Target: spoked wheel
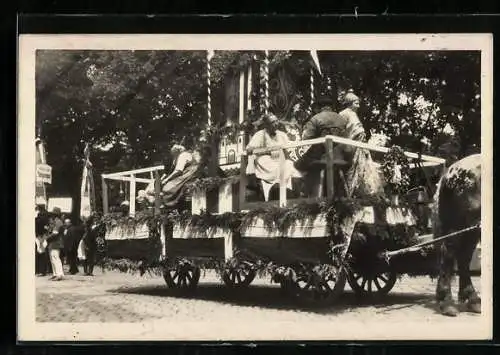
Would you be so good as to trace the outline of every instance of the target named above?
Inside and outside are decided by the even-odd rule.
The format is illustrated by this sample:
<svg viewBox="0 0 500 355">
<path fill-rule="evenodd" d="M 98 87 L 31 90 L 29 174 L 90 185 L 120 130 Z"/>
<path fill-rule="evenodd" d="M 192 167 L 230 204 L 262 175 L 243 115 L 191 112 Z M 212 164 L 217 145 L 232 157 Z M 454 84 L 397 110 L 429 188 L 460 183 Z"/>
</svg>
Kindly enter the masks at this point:
<svg viewBox="0 0 500 355">
<path fill-rule="evenodd" d="M 168 287 L 173 289 L 188 290 L 192 290 L 196 288 L 199 282 L 200 276 L 200 269 L 197 267 L 190 264 L 182 264 L 176 266 L 172 268 L 166 268 L 163 273 L 164 278 L 166 283 Z"/>
<path fill-rule="evenodd" d="M 283 283 L 282 286 L 286 292 L 291 293 L 301 303 L 307 306 L 325 306 L 334 303 L 342 293 L 344 289 L 346 281 L 346 275 L 343 270 L 339 270 L 335 275 L 331 275 L 323 276 L 315 272 L 300 272 L 293 283 L 289 282 Z"/>
<path fill-rule="evenodd" d="M 255 271 L 251 267 L 249 264 L 243 263 L 234 268 L 230 268 L 224 271 L 222 275 L 222 279 L 225 285 L 229 287 L 235 288 L 239 288 L 248 287 L 254 279 L 256 275 Z"/>
<path fill-rule="evenodd" d="M 353 291 L 358 295 L 364 297 L 373 297 L 384 296 L 388 294 L 394 286 L 397 280 L 397 274 L 391 271 L 370 273 L 368 272 L 364 273 L 355 271 L 350 271 L 348 274 L 348 282 Z"/>
</svg>

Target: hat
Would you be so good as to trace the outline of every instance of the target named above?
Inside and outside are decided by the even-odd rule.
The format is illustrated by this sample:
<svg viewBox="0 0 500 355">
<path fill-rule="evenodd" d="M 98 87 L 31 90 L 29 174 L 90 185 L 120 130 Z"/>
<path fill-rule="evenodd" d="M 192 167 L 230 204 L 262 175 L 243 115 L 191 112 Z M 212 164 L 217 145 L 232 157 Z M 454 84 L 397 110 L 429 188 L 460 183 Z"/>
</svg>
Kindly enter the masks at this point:
<svg viewBox="0 0 500 355">
<path fill-rule="evenodd" d="M 358 100 L 359 100 L 359 97 L 355 95 L 352 89 L 349 89 L 347 94 L 345 95 L 344 99 L 344 103 L 347 105 L 349 105 Z"/>
<path fill-rule="evenodd" d="M 171 153 L 182 152 L 186 150 L 185 147 L 179 144 L 174 144 L 171 149 Z"/>
<path fill-rule="evenodd" d="M 54 207 L 52 211 L 52 213 L 58 215 L 62 213 L 61 209 L 58 207 Z"/>
<path fill-rule="evenodd" d="M 262 114 L 258 119 L 253 122 L 252 123 L 256 129 L 258 129 L 262 128 L 264 123 L 269 120 L 273 119 L 279 122 L 279 118 L 275 115 L 274 114 L 269 112 L 269 113 Z"/>
</svg>

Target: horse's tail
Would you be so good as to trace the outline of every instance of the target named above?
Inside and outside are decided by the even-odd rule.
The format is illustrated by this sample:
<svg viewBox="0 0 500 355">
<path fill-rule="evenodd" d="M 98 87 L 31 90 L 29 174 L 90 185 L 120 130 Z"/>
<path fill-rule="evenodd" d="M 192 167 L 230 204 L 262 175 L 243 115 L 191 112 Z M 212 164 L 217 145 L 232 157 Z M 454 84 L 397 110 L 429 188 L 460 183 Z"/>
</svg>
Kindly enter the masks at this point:
<svg viewBox="0 0 500 355">
<path fill-rule="evenodd" d="M 441 236 L 442 230 L 440 214 L 440 202 L 441 192 L 445 184 L 445 180 L 446 178 L 444 173 L 439 180 L 437 184 L 436 191 L 433 198 L 432 208 L 431 213 L 433 234 L 434 238 Z"/>
</svg>

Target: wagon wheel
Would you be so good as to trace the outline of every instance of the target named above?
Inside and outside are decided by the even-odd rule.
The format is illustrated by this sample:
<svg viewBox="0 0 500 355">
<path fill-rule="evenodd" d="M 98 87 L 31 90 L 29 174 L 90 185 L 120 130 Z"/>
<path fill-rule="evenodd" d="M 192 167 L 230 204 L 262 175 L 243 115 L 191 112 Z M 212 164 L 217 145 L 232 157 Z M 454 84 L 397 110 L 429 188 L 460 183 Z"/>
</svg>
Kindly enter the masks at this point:
<svg viewBox="0 0 500 355">
<path fill-rule="evenodd" d="M 166 268 L 163 273 L 163 276 L 168 287 L 173 289 L 190 290 L 195 289 L 199 283 L 200 275 L 200 269 L 197 267 L 190 264 L 177 265 L 177 266 L 173 268 Z"/>
<path fill-rule="evenodd" d="M 359 296 L 365 297 L 384 296 L 388 294 L 394 286 L 397 280 L 397 274 L 391 271 L 387 271 L 370 273 L 365 273 L 354 271 L 349 271 L 347 280 L 350 286 L 355 293 Z"/>
<path fill-rule="evenodd" d="M 339 298 L 344 289 L 347 277 L 345 271 L 341 270 L 334 276 L 323 277 L 313 272 L 304 272 L 298 273 L 294 282 L 286 282 L 282 284 L 284 291 L 290 293 L 298 299 L 298 301 L 308 306 L 322 306 L 331 304 Z"/>
<path fill-rule="evenodd" d="M 255 270 L 253 270 L 249 264 L 243 263 L 234 268 L 225 269 L 222 275 L 222 279 L 225 285 L 229 287 L 238 288 L 243 288 L 249 286 L 254 279 L 256 275 Z"/>
</svg>

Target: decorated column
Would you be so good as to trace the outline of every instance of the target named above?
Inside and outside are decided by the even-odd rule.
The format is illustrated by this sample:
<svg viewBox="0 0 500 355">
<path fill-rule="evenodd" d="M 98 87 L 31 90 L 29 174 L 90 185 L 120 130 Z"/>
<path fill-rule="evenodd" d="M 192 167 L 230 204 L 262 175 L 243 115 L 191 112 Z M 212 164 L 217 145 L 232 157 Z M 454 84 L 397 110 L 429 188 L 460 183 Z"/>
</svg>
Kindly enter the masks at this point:
<svg viewBox="0 0 500 355">
<path fill-rule="evenodd" d="M 267 49 L 265 52 L 265 59 L 264 64 L 265 64 L 264 68 L 265 72 L 265 111 L 266 115 L 269 111 L 269 54 Z"/>
<path fill-rule="evenodd" d="M 260 96 L 261 98 L 260 111 L 267 114 L 269 111 L 269 55 L 267 50 L 265 50 L 265 55 L 263 63 L 260 70 Z"/>
<path fill-rule="evenodd" d="M 210 62 L 214 54 L 214 50 L 208 50 L 207 53 L 207 123 L 209 127 L 210 127 L 212 123 L 211 114 L 211 66 Z"/>
<path fill-rule="evenodd" d="M 312 111 L 312 107 L 315 101 L 315 91 L 314 74 L 314 70 L 312 67 L 310 70 L 310 106 L 309 108 L 311 113 Z"/>
</svg>

